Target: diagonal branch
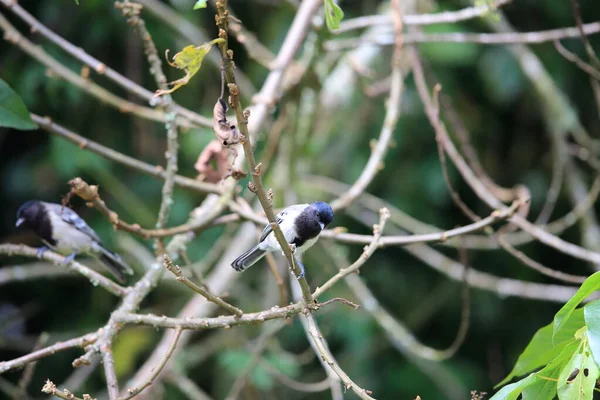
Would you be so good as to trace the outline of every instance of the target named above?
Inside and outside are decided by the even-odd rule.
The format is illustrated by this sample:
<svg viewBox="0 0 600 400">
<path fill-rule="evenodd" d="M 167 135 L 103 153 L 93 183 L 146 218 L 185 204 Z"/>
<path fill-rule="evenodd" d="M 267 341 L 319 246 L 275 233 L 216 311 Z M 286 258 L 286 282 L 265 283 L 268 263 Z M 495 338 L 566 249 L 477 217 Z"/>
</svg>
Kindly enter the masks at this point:
<svg viewBox="0 0 600 400">
<path fill-rule="evenodd" d="M 300 269 L 294 261 L 294 256 L 290 247 L 286 240 L 284 235 L 276 221 L 272 203 L 268 197 L 261 178 L 261 165 L 256 163 L 248 127 L 248 119 L 249 115 L 242 110 L 234 69 L 233 52 L 228 47 L 228 21 L 227 0 L 219 0 L 216 5 L 218 13 L 217 18 L 217 25 L 219 29 L 219 37 L 225 41 L 218 44 L 223 62 L 223 66 L 232 106 L 235 111 L 239 129 L 244 138 L 242 144 L 251 176 L 254 191 L 257 196 L 273 230 L 275 236 L 291 268 L 298 278 L 301 274 Z M 288 37 L 297 30 L 293 26 L 300 26 L 300 38 L 293 38 L 299 44 L 304 37 L 312 17 L 321 1 L 313 0 L 303 2 L 288 33 Z M 307 305 L 313 302 L 308 284 L 304 276 L 298 279 L 302 289 L 304 299 Z"/>
</svg>

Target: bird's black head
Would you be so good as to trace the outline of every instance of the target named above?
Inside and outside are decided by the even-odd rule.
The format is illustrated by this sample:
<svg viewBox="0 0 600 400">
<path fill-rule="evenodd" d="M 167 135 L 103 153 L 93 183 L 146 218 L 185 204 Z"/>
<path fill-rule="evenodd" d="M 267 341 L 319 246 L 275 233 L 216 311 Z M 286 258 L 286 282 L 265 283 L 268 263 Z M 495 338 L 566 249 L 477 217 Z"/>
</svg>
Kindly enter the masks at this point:
<svg viewBox="0 0 600 400">
<path fill-rule="evenodd" d="M 315 208 L 320 221 L 326 226 L 333 220 L 334 216 L 333 211 L 329 204 L 321 201 L 311 203 L 311 206 Z"/>
<path fill-rule="evenodd" d="M 43 210 L 43 206 L 41 202 L 36 200 L 30 200 L 25 203 L 18 209 L 16 217 L 17 219 L 16 223 L 16 227 L 23 226 L 31 227 L 34 226 L 40 215 Z"/>
</svg>

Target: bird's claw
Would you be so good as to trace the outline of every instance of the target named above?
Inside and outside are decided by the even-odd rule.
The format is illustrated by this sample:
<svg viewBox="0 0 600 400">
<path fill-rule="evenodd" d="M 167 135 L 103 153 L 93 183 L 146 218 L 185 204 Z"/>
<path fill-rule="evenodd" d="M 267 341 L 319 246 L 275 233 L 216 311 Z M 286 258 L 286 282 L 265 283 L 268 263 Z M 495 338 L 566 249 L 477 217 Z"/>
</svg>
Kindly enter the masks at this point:
<svg viewBox="0 0 600 400">
<path fill-rule="evenodd" d="M 77 254 L 78 253 L 74 252 L 65 257 L 63 264 L 66 265 L 70 264 L 75 258 Z"/>
<path fill-rule="evenodd" d="M 42 259 L 44 252 L 48 250 L 48 247 L 44 246 L 40 246 L 37 251 L 36 256 L 38 259 Z"/>
</svg>

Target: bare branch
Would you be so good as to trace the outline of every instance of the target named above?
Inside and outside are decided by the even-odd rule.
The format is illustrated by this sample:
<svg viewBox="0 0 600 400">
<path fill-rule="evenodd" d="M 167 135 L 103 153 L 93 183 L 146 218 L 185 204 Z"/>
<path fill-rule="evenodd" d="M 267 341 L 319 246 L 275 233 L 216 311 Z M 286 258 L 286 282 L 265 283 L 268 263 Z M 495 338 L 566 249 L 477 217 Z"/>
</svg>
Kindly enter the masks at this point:
<svg viewBox="0 0 600 400">
<path fill-rule="evenodd" d="M 418 33 L 414 32 L 405 34 L 404 39 L 404 44 L 433 43 L 475 43 L 492 45 L 515 44 L 536 44 L 569 38 L 573 39 L 579 37 L 580 33 L 577 27 L 564 28 L 547 30 L 534 32 L 494 33 Z M 367 43 L 382 46 L 390 46 L 394 44 L 395 38 L 391 36 L 384 36 L 364 38 L 339 39 L 327 41 L 324 44 L 325 49 L 329 51 L 340 51 L 354 48 Z M 600 32 L 600 21 L 583 25 L 585 35 L 589 36 Z"/>
<path fill-rule="evenodd" d="M 116 371 L 114 358 L 112 352 L 111 343 L 110 342 L 106 343 L 102 343 L 100 349 L 102 358 L 102 362 L 104 369 L 104 373 L 106 381 L 108 392 L 108 396 L 110 400 L 117 400 L 119 396 L 119 389 L 118 380 L 116 375 Z"/>
<path fill-rule="evenodd" d="M 65 388 L 63 391 L 59 390 L 53 382 L 49 380 L 47 380 L 43 388 L 42 387 L 42 392 L 65 400 L 95 400 L 88 394 L 84 394 L 82 398 L 77 397 Z"/>
<path fill-rule="evenodd" d="M 512 0 L 495 0 L 493 2 L 471 7 L 467 7 L 457 11 L 449 11 L 427 14 L 403 15 L 402 22 L 406 25 L 425 25 L 453 23 L 485 16 L 489 13 L 510 2 Z M 393 21 L 391 16 L 379 15 L 365 16 L 346 20 L 341 23 L 339 29 L 333 32 L 337 34 L 357 29 L 365 28 L 376 25 L 391 25 Z"/>
<path fill-rule="evenodd" d="M 330 366 L 342 380 L 343 384 L 346 389 L 351 389 L 356 395 L 362 399 L 374 399 L 369 395 L 373 393 L 359 386 L 342 370 L 329 350 L 323 337 L 317 325 L 314 317 L 310 311 L 307 308 L 302 314 L 306 320 L 308 326 L 308 330 L 315 343 L 320 356 L 322 357 L 326 364 Z"/>
<path fill-rule="evenodd" d="M 212 294 L 206 289 L 197 285 L 184 276 L 181 269 L 178 265 L 174 265 L 172 261 L 167 254 L 164 254 L 164 265 L 166 269 L 167 269 L 176 276 L 177 281 L 181 282 L 194 291 L 204 297 L 208 300 L 229 311 L 234 314 L 239 316 L 243 315 L 243 311 L 240 309 L 228 303 L 219 297 Z"/>
<path fill-rule="evenodd" d="M 167 149 L 165 153 L 165 157 L 167 162 L 165 174 L 165 181 L 162 190 L 162 195 L 161 202 L 156 224 L 156 228 L 160 229 L 164 227 L 168 220 L 169 212 L 173 203 L 173 189 L 175 184 L 174 180 L 178 169 L 178 129 L 175 123 L 176 115 L 174 103 L 170 94 L 166 94 L 161 97 L 165 108 L 165 126 L 167 133 Z M 163 91 L 168 89 L 166 77 L 162 69 L 162 62 L 160 58 L 155 44 L 145 25 L 145 21 L 139 16 L 142 6 L 137 3 L 127 0 L 115 3 L 115 7 L 121 10 L 123 16 L 127 17 L 129 25 L 133 26 L 138 33 L 143 42 L 146 55 L 150 65 L 150 70 L 159 89 Z"/>
<path fill-rule="evenodd" d="M 127 294 L 128 290 L 95 271 L 74 260 L 65 266 L 65 257 L 48 249 L 41 254 L 41 259 L 51 262 L 58 267 L 65 267 L 89 279 L 92 285 L 101 287 L 113 294 L 117 296 L 123 296 Z M 11 256 L 23 256 L 33 258 L 38 258 L 38 249 L 24 245 L 10 244 L 0 244 L 0 254 Z"/>
<path fill-rule="evenodd" d="M 120 98 L 89 79 L 81 76 L 62 64 L 57 60 L 48 54 L 42 47 L 38 46 L 31 42 L 18 32 L 8 21 L 4 16 L 0 14 L 0 27 L 5 33 L 5 37 L 7 41 L 20 48 L 26 53 L 50 69 L 53 73 L 82 90 L 88 93 L 100 101 L 113 107 L 122 113 L 131 114 L 146 119 L 159 122 L 166 122 L 166 114 L 162 111 L 142 106 L 127 100 Z M 195 126 L 206 126 L 191 122 L 187 119 L 180 117 L 177 120 L 177 124 L 187 128 Z"/>
<path fill-rule="evenodd" d="M 228 21 L 227 0 L 218 0 L 217 5 L 217 25 L 219 29 L 219 37 L 226 41 L 218 44 L 224 65 L 225 75 L 228 86 L 232 106 L 235 112 L 239 130 L 245 139 L 242 143 L 255 191 L 258 198 L 273 229 L 274 234 L 290 266 L 297 277 L 301 276 L 300 268 L 294 263 L 292 251 L 285 238 L 276 220 L 271 201 L 268 198 L 261 179 L 260 169 L 255 160 L 248 125 L 248 118 L 242 109 L 239 97 L 239 90 L 236 83 L 233 59 L 233 52 L 229 50 L 227 41 L 228 29 Z M 303 39 L 312 17 L 321 2 L 317 0 L 307 0 L 301 5 L 283 46 L 290 40 L 294 42 L 292 49 L 296 50 Z M 306 303 L 311 304 L 312 300 L 309 286 L 304 276 L 299 280 Z M 276 69 L 283 68 L 290 63 L 295 52 L 289 53 L 289 57 L 280 68 L 279 64 Z M 283 52 L 277 58 L 276 62 L 280 62 Z M 268 80 L 262 90 L 267 90 Z M 289 39 L 292 34 L 299 36 Z"/>
<path fill-rule="evenodd" d="M 379 242 L 383 233 L 386 223 L 389 218 L 389 210 L 382 208 L 379 212 L 380 215 L 379 224 L 373 227 L 374 233 L 372 241 L 365 249 L 361 255 L 353 264 L 346 268 L 340 269 L 340 271 L 321 286 L 317 288 L 313 296 L 317 298 L 331 288 L 339 281 L 350 274 L 358 271 L 376 250 L 379 246 Z"/>
<path fill-rule="evenodd" d="M 402 20 L 399 16 L 395 21 L 395 35 L 394 40 L 395 46 L 392 61 L 392 68 L 390 88 L 390 93 L 386 103 L 386 112 L 379 138 L 375 145 L 371 145 L 371 154 L 359 177 L 348 191 L 336 199 L 331 202 L 331 207 L 336 211 L 348 207 L 367 187 L 371 183 L 378 171 L 383 168 L 383 162 L 391 141 L 393 133 L 396 127 L 399 116 L 404 84 L 403 79 L 403 72 L 401 63 L 402 47 L 404 43 L 404 36 L 402 30 Z"/>
<path fill-rule="evenodd" d="M 564 58 L 573 63 L 583 71 L 587 73 L 591 77 L 596 80 L 600 82 L 600 70 L 596 69 L 589 64 L 584 61 L 575 54 L 571 52 L 564 47 L 559 40 L 553 42 L 556 49 Z"/>
<path fill-rule="evenodd" d="M 128 400 L 136 396 L 144 390 L 153 383 L 153 382 L 158 376 L 173 353 L 180 337 L 182 332 L 182 328 L 177 328 L 175 331 L 171 346 L 169 348 L 165 354 L 163 359 L 159 365 L 155 369 L 153 374 L 147 380 L 137 387 L 128 389 L 128 396 L 120 397 L 119 400 Z"/>
<path fill-rule="evenodd" d="M 0 0 L 0 3 L 13 12 L 25 22 L 31 26 L 33 32 L 38 32 L 64 50 L 90 67 L 100 75 L 104 75 L 128 91 L 136 95 L 154 105 L 159 105 L 161 102 L 153 97 L 153 93 L 144 88 L 136 83 L 121 75 L 93 57 L 80 48 L 67 41 L 42 24 L 17 3 L 11 0 Z M 175 111 L 189 120 L 201 126 L 211 126 L 211 120 L 175 104 Z"/>
<path fill-rule="evenodd" d="M 32 119 L 43 129 L 52 134 L 62 137 L 79 146 L 80 148 L 89 150 L 109 160 L 114 161 L 136 170 L 155 177 L 166 179 L 167 174 L 162 166 L 154 166 L 125 155 L 107 147 L 85 138 L 73 132 L 54 122 L 48 117 L 42 117 L 35 114 L 31 114 Z M 175 174 L 174 180 L 176 185 L 185 188 L 206 193 L 220 193 L 224 190 L 217 185 L 192 179 Z"/>
<path fill-rule="evenodd" d="M 495 208 L 499 208 L 503 207 L 501 203 L 485 186 L 475 175 L 464 159 L 459 153 L 449 137 L 444 125 L 439 120 L 436 115 L 435 110 L 429 95 L 424 77 L 422 68 L 415 50 L 413 53 L 413 73 L 419 94 L 424 104 L 427 115 L 435 131 L 440 134 L 446 153 L 448 154 L 463 177 L 479 197 L 490 206 Z M 543 243 L 573 257 L 595 263 L 600 265 L 600 253 L 594 252 L 568 242 L 532 224 L 519 215 L 515 215 L 510 218 L 510 221 Z"/>
<path fill-rule="evenodd" d="M 10 361 L 6 361 L 0 362 L 0 375 L 12 369 L 22 367 L 30 363 L 57 353 L 58 352 L 77 347 L 85 348 L 91 344 L 95 343 L 98 337 L 98 332 L 94 332 L 62 342 L 58 342 L 52 345 L 28 354 Z"/>
</svg>

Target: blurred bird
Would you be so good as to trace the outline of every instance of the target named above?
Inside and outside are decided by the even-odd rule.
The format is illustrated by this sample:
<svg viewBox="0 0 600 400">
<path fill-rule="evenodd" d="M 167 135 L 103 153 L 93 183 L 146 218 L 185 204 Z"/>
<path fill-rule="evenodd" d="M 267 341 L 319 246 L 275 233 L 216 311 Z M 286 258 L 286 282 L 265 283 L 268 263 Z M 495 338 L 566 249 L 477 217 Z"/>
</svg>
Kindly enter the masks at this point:
<svg viewBox="0 0 600 400">
<path fill-rule="evenodd" d="M 102 245 L 99 237 L 76 212 L 65 206 L 35 200 L 31 200 L 23 204 L 17 212 L 16 227 L 23 226 L 33 229 L 46 245 L 38 250 L 38 258 L 42 256 L 43 252 L 50 248 L 67 256 L 64 264 L 70 263 L 78 253 L 85 253 L 98 257 L 121 283 L 125 282 L 125 274 L 133 274 L 131 267 L 124 262 L 119 255 L 107 249 Z"/>
<path fill-rule="evenodd" d="M 302 253 L 312 246 L 317 240 L 321 232 L 334 218 L 333 211 L 327 203 L 319 201 L 311 204 L 300 204 L 287 207 L 276 216 L 276 220 L 280 227 L 287 242 L 291 244 L 295 245 L 295 252 Z M 231 265 L 237 272 L 241 272 L 254 264 L 264 256 L 267 252 L 282 250 L 269 223 L 264 229 L 257 245 L 251 249 L 239 256 Z M 298 262 L 301 272 L 299 279 L 305 274 L 304 266 Z"/>
</svg>

